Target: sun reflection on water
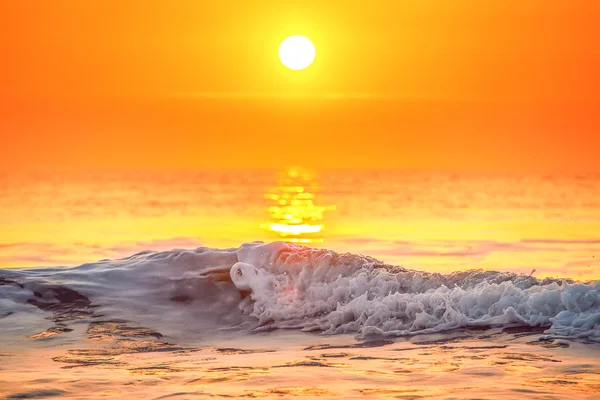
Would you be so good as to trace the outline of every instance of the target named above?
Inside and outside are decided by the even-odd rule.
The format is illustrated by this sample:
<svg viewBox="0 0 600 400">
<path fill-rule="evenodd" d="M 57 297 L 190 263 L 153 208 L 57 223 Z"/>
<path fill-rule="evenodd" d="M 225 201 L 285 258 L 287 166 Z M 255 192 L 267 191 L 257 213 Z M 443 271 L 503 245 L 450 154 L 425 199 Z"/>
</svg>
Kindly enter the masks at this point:
<svg viewBox="0 0 600 400">
<path fill-rule="evenodd" d="M 317 196 L 318 186 L 315 181 L 313 171 L 300 167 L 291 167 L 280 172 L 276 187 L 270 189 L 263 197 L 269 202 L 267 210 L 270 220 L 260 226 L 268 232 L 286 241 L 298 243 L 318 243 L 323 242 L 323 235 L 324 227 L 323 220 L 325 211 L 335 209 L 335 206 L 325 206 L 317 204 Z"/>
</svg>

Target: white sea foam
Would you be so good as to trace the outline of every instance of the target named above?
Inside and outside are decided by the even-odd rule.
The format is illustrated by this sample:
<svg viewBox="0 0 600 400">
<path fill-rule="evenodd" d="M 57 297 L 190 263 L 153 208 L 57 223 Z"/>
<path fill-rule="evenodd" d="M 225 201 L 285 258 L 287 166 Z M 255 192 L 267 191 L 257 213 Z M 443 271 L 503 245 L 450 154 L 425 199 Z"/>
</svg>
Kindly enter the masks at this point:
<svg viewBox="0 0 600 400">
<path fill-rule="evenodd" d="M 244 244 L 238 249 L 218 250 L 206 248 L 160 252 L 143 252 L 121 260 L 106 260 L 69 269 L 1 270 L 0 305 L 3 313 L 22 310 L 17 305 L 36 298 L 49 302 L 61 302 L 55 288 L 67 287 L 87 297 L 105 317 L 133 320 L 168 334 L 199 333 L 226 328 L 242 331 L 281 328 L 319 331 L 330 334 L 351 332 L 363 336 L 374 334 L 396 336 L 446 331 L 458 328 L 518 325 L 545 327 L 548 334 L 600 341 L 600 283 L 546 279 L 541 281 L 533 277 L 490 271 L 457 272 L 448 275 L 424 273 L 386 265 L 372 258 L 354 254 L 340 254 L 327 250 L 313 249 L 280 242 L 265 244 L 256 242 Z M 0 319 L 0 326 L 9 322 L 13 315 Z"/>
</svg>

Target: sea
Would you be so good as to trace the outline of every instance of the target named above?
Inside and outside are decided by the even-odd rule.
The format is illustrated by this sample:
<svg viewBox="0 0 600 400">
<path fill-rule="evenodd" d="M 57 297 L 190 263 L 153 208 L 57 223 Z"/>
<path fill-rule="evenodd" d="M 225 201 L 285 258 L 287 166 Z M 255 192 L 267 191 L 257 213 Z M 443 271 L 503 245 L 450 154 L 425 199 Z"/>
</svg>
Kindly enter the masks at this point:
<svg viewBox="0 0 600 400">
<path fill-rule="evenodd" d="M 300 166 L 272 170 L 87 170 L 3 171 L 0 176 L 0 396 L 7 398 L 105 398 L 166 399 L 239 398 L 290 399 L 303 398 L 382 399 L 600 398 L 600 174 L 377 170 L 311 170 Z"/>
</svg>

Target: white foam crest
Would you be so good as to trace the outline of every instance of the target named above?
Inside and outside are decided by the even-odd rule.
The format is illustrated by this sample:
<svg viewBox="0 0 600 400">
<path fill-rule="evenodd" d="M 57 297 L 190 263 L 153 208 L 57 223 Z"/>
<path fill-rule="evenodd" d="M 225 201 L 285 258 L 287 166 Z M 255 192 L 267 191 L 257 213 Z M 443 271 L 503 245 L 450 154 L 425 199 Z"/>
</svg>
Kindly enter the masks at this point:
<svg viewBox="0 0 600 400">
<path fill-rule="evenodd" d="M 548 327 L 548 333 L 567 336 L 587 337 L 594 340 L 600 340 L 600 283 L 573 283 L 549 280 L 540 283 L 536 278 L 506 273 L 477 271 L 459 272 L 448 275 L 430 274 L 387 266 L 369 257 L 274 243 L 238 250 L 238 258 L 243 258 L 245 268 L 253 271 L 252 280 L 245 288 L 252 291 L 252 303 L 242 303 L 243 311 L 258 319 L 260 325 L 270 328 L 292 328 L 321 331 L 332 334 L 354 332 L 360 335 L 408 335 L 438 332 L 457 328 L 502 326 L 513 324 Z"/>
<path fill-rule="evenodd" d="M 391 266 L 367 256 L 316 249 L 281 242 L 269 243 L 246 243 L 237 249 L 220 250 L 207 248 L 140 253 L 120 260 L 106 260 L 66 269 L 18 270 L 0 270 L 0 284 L 5 296 L 0 296 L 0 309 L 6 317 L 1 322 L 9 325 L 19 305 L 35 298 L 35 292 L 43 293 L 58 285 L 68 287 L 87 297 L 104 315 L 136 321 L 169 335 L 182 331 L 193 334 L 234 327 L 239 330 L 283 328 L 319 331 L 332 334 L 353 332 L 359 335 L 409 335 L 444 331 L 458 328 L 503 326 L 514 324 L 546 327 L 549 334 L 600 341 L 600 282 L 581 283 L 548 279 L 540 281 L 534 277 L 488 271 L 456 272 L 448 275 L 427 273 Z"/>
</svg>

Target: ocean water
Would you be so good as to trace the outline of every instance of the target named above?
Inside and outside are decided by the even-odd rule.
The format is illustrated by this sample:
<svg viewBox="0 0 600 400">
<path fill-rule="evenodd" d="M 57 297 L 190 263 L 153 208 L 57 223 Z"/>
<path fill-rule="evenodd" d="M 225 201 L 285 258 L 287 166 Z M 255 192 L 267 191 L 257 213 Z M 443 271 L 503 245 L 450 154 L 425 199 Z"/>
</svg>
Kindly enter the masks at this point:
<svg viewBox="0 0 600 400">
<path fill-rule="evenodd" d="M 0 395 L 9 398 L 378 398 L 597 398 L 600 394 L 600 289 L 598 260 L 600 213 L 597 176 L 485 176 L 445 173 L 377 171 L 321 171 L 316 173 L 297 168 L 283 171 L 135 172 L 59 172 L 8 174 L 2 175 L 0 260 Z"/>
<path fill-rule="evenodd" d="M 148 398 L 290 398 L 294 397 L 359 398 L 418 398 L 422 397 L 449 398 L 504 396 L 597 398 L 600 389 L 600 283 L 534 277 L 506 272 L 471 271 L 446 274 L 421 272 L 384 264 L 368 256 L 322 250 L 281 242 L 254 242 L 232 249 L 201 248 L 158 252 L 146 251 L 122 259 L 97 261 L 72 268 L 0 269 L 0 328 L 2 335 L 0 393 L 8 398 L 66 397 L 71 398 L 125 397 Z"/>
<path fill-rule="evenodd" d="M 600 275 L 600 176 L 596 174 L 578 175 L 554 174 L 520 175 L 448 172 L 365 170 L 316 170 L 305 180 L 296 180 L 296 185 L 315 195 L 314 205 L 328 208 L 320 213 L 320 240 L 309 244 L 339 251 L 369 255 L 387 263 L 430 272 L 449 272 L 473 269 L 507 271 L 529 274 L 535 269 L 535 277 L 569 277 L 581 280 L 598 279 Z M 205 246 L 221 248 L 238 247 L 242 242 L 288 240 L 260 227 L 270 220 L 269 209 L 274 202 L 266 197 L 283 190 L 281 176 L 289 176 L 289 171 L 252 170 L 182 171 L 64 171 L 4 172 L 0 177 L 0 268 L 52 266 L 74 266 L 99 259 L 125 257 L 140 251 Z"/>
</svg>

